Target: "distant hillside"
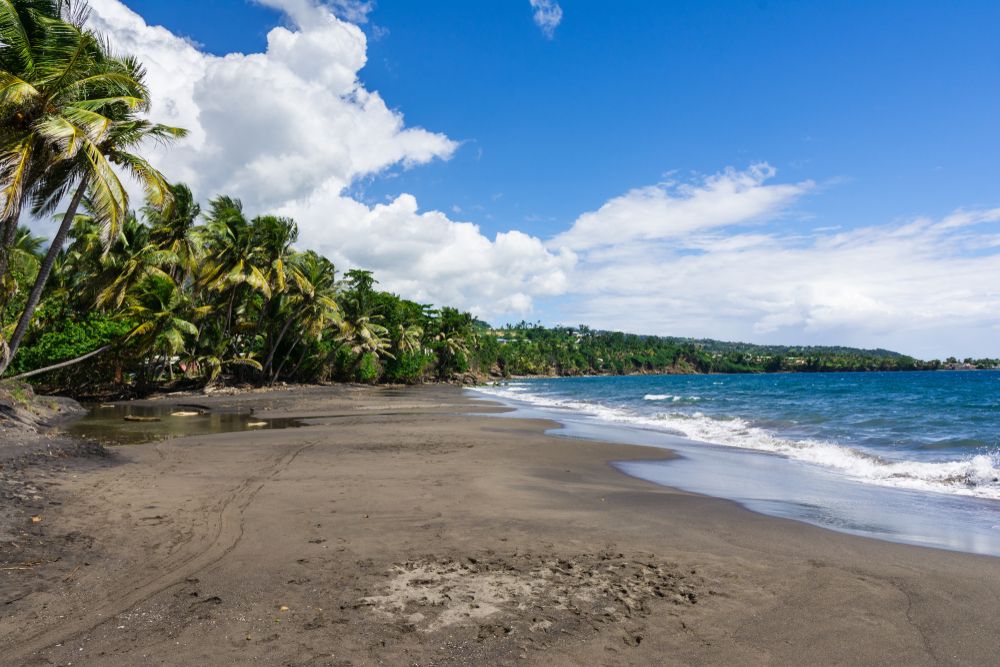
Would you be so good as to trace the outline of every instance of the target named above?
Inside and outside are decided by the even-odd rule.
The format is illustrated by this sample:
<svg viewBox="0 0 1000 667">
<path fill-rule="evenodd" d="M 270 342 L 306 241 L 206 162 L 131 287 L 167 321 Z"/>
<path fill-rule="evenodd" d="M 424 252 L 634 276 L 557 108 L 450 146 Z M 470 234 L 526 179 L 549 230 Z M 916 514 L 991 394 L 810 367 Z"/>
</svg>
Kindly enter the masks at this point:
<svg viewBox="0 0 1000 667">
<path fill-rule="evenodd" d="M 656 337 L 680 345 L 692 345 L 707 352 L 723 354 L 736 353 L 778 356 L 808 357 L 813 356 L 858 356 L 894 359 L 908 358 L 908 355 L 893 351 L 879 348 L 873 349 L 867 349 L 839 346 L 800 346 L 764 345 L 740 342 L 730 342 L 711 339 L 701 339 L 674 337 Z"/>
<path fill-rule="evenodd" d="M 840 346 L 796 346 L 762 345 L 714 340 L 630 334 L 620 332 L 595 330 L 588 327 L 548 327 L 524 322 L 500 328 L 481 326 L 473 356 L 478 367 L 495 375 L 567 375 L 677 373 L 743 373 L 930 370 L 942 367 L 939 361 L 926 362 L 886 349 L 869 350 Z"/>
</svg>

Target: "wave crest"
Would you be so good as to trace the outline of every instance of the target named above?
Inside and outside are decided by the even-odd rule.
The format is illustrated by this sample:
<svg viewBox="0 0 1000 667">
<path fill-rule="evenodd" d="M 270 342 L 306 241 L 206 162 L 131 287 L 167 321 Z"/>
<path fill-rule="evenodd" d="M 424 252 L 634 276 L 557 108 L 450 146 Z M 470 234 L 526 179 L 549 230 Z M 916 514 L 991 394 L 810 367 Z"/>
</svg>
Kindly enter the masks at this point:
<svg viewBox="0 0 1000 667">
<path fill-rule="evenodd" d="M 642 415 L 623 408 L 614 408 L 593 402 L 572 400 L 530 393 L 530 387 L 521 385 L 516 387 L 499 387 L 479 388 L 482 392 L 502 398 L 525 402 L 536 406 L 576 411 L 603 421 L 652 428 L 683 436 L 696 441 L 774 453 L 836 471 L 860 482 L 941 493 L 1000 499 L 1000 453 L 972 455 L 959 460 L 931 462 L 886 459 L 851 447 L 820 440 L 792 440 L 779 437 L 738 417 L 714 418 L 697 411 L 689 414 L 664 412 L 653 416 Z M 643 400 L 676 402 L 681 398 L 671 395 L 647 394 Z"/>
</svg>

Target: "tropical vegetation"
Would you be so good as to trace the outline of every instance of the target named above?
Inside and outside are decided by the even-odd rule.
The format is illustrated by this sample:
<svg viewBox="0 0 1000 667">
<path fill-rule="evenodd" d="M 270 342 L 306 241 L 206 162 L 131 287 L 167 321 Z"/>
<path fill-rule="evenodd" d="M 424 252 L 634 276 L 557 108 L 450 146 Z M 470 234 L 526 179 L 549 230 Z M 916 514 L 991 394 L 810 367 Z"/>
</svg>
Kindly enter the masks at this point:
<svg viewBox="0 0 1000 667">
<path fill-rule="evenodd" d="M 9 311 L 13 299 L 18 316 L 4 326 L 0 340 L 0 375 L 7 369 L 30 327 L 47 282 L 82 202 L 86 199 L 102 244 L 107 247 L 116 242 L 128 212 L 128 193 L 118 174 L 125 171 L 142 184 L 151 202 L 167 210 L 170 204 L 169 189 L 163 176 L 134 150 L 150 140 L 168 141 L 184 134 L 183 130 L 153 123 L 143 117 L 151 103 L 143 68 L 134 57 L 116 55 L 99 35 L 86 27 L 86 4 L 73 8 L 67 0 L 0 0 L 0 277 L 6 288 L 0 296 L 0 313 Z M 20 219 L 25 208 L 38 217 L 52 212 L 69 196 L 69 202 L 55 235 L 33 273 L 30 290 L 15 281 L 14 243 L 18 240 Z"/>
<path fill-rule="evenodd" d="M 495 373 L 506 375 L 576 375 L 664 373 L 728 373 L 928 370 L 935 368 L 938 362 L 925 362 L 888 350 L 864 350 L 842 347 L 811 347 L 765 346 L 742 343 L 649 336 L 594 330 L 586 326 L 549 328 L 524 322 L 489 332 L 491 336 L 481 337 L 476 358 L 489 365 Z"/>
<path fill-rule="evenodd" d="M 373 273 L 355 268 L 341 274 L 325 256 L 298 248 L 296 221 L 276 215 L 249 215 L 238 198 L 222 195 L 208 201 L 204 211 L 188 186 L 171 183 L 139 153 L 149 142 L 171 142 L 185 132 L 146 119 L 151 102 L 143 68 L 135 58 L 115 53 L 102 37 L 86 27 L 86 4 L 57 0 L 0 0 L 0 377 L 31 377 L 48 389 L 79 394 L 91 392 L 139 392 L 162 386 L 202 386 L 224 381 L 265 385 L 277 382 L 357 381 L 402 383 L 537 374 L 577 375 L 614 373 L 905 370 L 935 367 L 889 351 L 842 348 L 782 348 L 645 336 L 523 323 L 496 329 L 457 309 L 417 303 L 380 289 Z M 57 229 L 49 240 L 33 235 L 26 222 L 56 215 Z M 145 189 L 145 200 L 136 211 L 121 176 L 128 175 Z"/>
<path fill-rule="evenodd" d="M 78 391 L 115 386 L 143 389 L 164 384 L 202 384 L 225 380 L 268 385 L 278 381 L 317 381 L 336 380 L 415 382 L 467 372 L 477 332 L 472 316 L 450 308 L 434 309 L 379 290 L 372 272 L 352 269 L 341 277 L 331 262 L 314 251 L 296 249 L 297 227 L 292 219 L 269 215 L 249 217 L 238 199 L 222 196 L 212 199 L 203 214 L 186 185 L 170 186 L 169 205 L 150 199 L 139 213 L 127 214 L 110 244 L 91 198 L 85 197 L 67 235 L 67 246 L 57 253 L 52 274 L 34 318 L 27 344 L 11 365 L 11 374 L 25 373 L 106 347 L 105 353 L 46 374 L 43 381 L 51 387 Z M 17 237 L 18 277 L 29 279 L 40 264 L 42 242 L 23 229 Z"/>
</svg>

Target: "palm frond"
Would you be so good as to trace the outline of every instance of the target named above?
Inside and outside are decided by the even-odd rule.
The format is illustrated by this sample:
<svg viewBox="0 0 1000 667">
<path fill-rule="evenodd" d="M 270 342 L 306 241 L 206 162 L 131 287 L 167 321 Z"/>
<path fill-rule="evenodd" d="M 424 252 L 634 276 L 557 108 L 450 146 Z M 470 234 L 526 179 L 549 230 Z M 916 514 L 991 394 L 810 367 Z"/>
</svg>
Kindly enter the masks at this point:
<svg viewBox="0 0 1000 667">
<path fill-rule="evenodd" d="M 2 42 L 5 53 L 5 58 L 16 64 L 22 70 L 30 71 L 33 67 L 34 61 L 31 43 L 21 16 L 13 0 L 0 0 L 0 42 Z M 5 63 L 9 67 L 11 63 Z"/>
<path fill-rule="evenodd" d="M 229 365 L 246 366 L 251 367 L 257 370 L 262 370 L 262 366 L 259 361 L 251 358 L 243 357 L 235 357 L 224 362 Z"/>
<path fill-rule="evenodd" d="M 35 124 L 35 130 L 42 139 L 57 147 L 60 160 L 69 160 L 76 156 L 87 137 L 86 130 L 71 122 L 61 115 L 49 114 Z"/>
<path fill-rule="evenodd" d="M 89 141 L 84 144 L 84 152 L 92 168 L 89 190 L 94 206 L 94 216 L 101 225 L 102 237 L 106 250 L 117 233 L 128 209 L 128 193 L 102 151 Z"/>
<path fill-rule="evenodd" d="M 11 163 L 9 170 L 6 164 L 0 164 L 0 171 L 3 175 L 4 184 L 0 194 L 3 199 L 2 210 L 0 210 L 0 220 L 10 220 L 15 218 L 20 209 L 29 166 L 33 153 L 33 144 L 26 140 L 21 143 L 17 148 L 6 156 Z"/>
<path fill-rule="evenodd" d="M 38 100 L 41 96 L 40 91 L 31 84 L 7 70 L 0 70 L 0 104 L 7 105 L 11 105 L 15 107 Z"/>
<path fill-rule="evenodd" d="M 151 205 L 163 208 L 168 207 L 173 199 L 173 193 L 163 174 L 157 170 L 145 159 L 134 154 L 122 151 L 115 151 L 110 157 L 113 162 L 122 167 L 144 188 L 147 200 Z"/>
<path fill-rule="evenodd" d="M 131 340 L 145 335 L 152 331 L 154 327 L 153 321 L 145 321 L 133 328 L 131 332 L 126 337 L 126 341 Z"/>
<path fill-rule="evenodd" d="M 76 126 L 86 135 L 89 140 L 95 143 L 100 143 L 104 140 L 112 126 L 112 120 L 107 116 L 96 111 L 91 110 L 84 105 L 75 103 L 65 107 L 62 114 L 62 118 Z"/>
<path fill-rule="evenodd" d="M 86 74 L 97 49 L 97 45 L 92 34 L 79 26 L 62 20 L 45 17 L 39 21 L 44 27 L 42 44 L 38 45 L 45 57 L 38 60 L 35 67 L 40 87 L 50 91 L 59 91 L 65 83 Z"/>
</svg>

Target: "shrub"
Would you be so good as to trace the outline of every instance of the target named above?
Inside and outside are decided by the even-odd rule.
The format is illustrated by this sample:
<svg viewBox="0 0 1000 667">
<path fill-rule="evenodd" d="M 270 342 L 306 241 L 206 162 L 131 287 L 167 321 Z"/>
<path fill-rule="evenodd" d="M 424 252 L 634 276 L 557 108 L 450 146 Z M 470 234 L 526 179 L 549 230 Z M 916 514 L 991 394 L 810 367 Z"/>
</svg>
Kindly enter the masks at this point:
<svg viewBox="0 0 1000 667">
<path fill-rule="evenodd" d="M 365 353 L 361 359 L 356 372 L 356 380 L 363 383 L 376 383 L 381 375 L 381 368 L 377 357 L 372 353 Z"/>
<path fill-rule="evenodd" d="M 121 340 L 132 328 L 129 322 L 99 314 L 92 314 L 82 321 L 64 320 L 55 327 L 40 334 L 19 351 L 12 365 L 15 374 L 37 369 L 81 356 L 93 351 L 105 345 Z"/>
<path fill-rule="evenodd" d="M 432 358 L 423 352 L 407 352 L 399 354 L 397 358 L 387 361 L 385 369 L 385 378 L 388 382 L 410 384 L 419 382 L 423 379 L 426 369 Z"/>
</svg>

